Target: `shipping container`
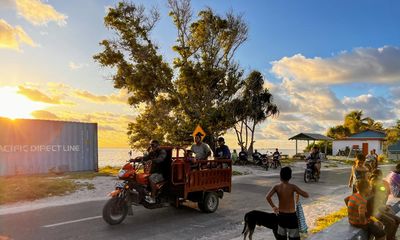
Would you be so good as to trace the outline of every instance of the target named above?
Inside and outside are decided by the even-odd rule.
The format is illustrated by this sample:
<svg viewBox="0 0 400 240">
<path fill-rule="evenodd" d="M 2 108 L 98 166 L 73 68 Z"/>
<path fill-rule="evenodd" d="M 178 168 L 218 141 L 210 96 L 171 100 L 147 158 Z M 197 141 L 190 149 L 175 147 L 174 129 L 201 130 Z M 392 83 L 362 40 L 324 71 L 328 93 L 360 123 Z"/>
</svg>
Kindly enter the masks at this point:
<svg viewBox="0 0 400 240">
<path fill-rule="evenodd" d="M 90 123 L 59 121 L 24 119 L 16 119 L 0 118 L 0 176 L 7 176 L 23 174 L 34 174 L 54 172 L 93 171 L 97 171 L 98 167 L 98 151 L 97 128 L 97 123 Z"/>
</svg>

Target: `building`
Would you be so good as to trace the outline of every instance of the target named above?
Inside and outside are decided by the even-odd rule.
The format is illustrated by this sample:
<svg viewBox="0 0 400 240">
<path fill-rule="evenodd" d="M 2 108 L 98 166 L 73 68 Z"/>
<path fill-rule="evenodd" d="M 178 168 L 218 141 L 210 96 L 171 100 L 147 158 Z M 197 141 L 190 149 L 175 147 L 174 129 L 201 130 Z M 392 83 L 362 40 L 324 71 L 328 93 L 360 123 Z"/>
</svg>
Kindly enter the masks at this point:
<svg viewBox="0 0 400 240">
<path fill-rule="evenodd" d="M 360 151 L 366 156 L 372 149 L 375 149 L 378 155 L 383 153 L 384 144 L 386 133 L 381 131 L 371 130 L 366 130 L 352 135 L 343 139 L 333 140 L 332 153 L 334 155 L 338 155 L 339 151 L 345 151 L 346 148 L 350 149 L 356 149 Z"/>
</svg>

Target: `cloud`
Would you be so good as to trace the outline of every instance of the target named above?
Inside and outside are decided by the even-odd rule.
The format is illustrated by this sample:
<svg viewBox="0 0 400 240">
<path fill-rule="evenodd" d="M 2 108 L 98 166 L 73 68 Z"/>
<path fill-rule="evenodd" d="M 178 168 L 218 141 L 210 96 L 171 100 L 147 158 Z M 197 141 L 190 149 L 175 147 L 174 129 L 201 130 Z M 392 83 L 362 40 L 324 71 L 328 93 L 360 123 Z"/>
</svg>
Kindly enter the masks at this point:
<svg viewBox="0 0 400 240">
<path fill-rule="evenodd" d="M 43 3 L 41 0 L 16 0 L 16 6 L 18 14 L 34 25 L 47 25 L 47 23 L 52 21 L 56 22 L 60 26 L 66 25 L 67 16 L 55 10 L 51 5 Z"/>
<path fill-rule="evenodd" d="M 382 97 L 376 97 L 370 94 L 361 95 L 356 97 L 344 97 L 343 102 L 349 109 L 356 110 L 362 110 L 365 116 L 371 117 L 372 119 L 379 120 L 388 120 L 396 118 L 396 115 L 394 111 L 395 106 L 394 106 L 393 102 Z"/>
<path fill-rule="evenodd" d="M 3 8 L 14 8 L 15 6 L 15 1 L 13 0 L 0 0 L 0 6 Z"/>
<path fill-rule="evenodd" d="M 115 93 L 108 95 L 96 95 L 87 91 L 76 90 L 75 93 L 76 96 L 90 101 L 97 102 L 109 103 L 122 104 L 127 104 L 128 100 L 128 95 L 126 90 L 119 90 L 119 92 L 115 94 Z"/>
<path fill-rule="evenodd" d="M 22 44 L 26 44 L 33 47 L 36 47 L 37 45 L 31 38 L 23 29 L 23 28 L 19 26 L 13 27 L 6 22 L 5 20 L 1 19 L 0 20 L 0 48 L 7 48 L 15 50 L 20 50 L 20 45 Z"/>
<path fill-rule="evenodd" d="M 83 68 L 85 66 L 87 66 L 87 64 L 79 64 L 72 61 L 69 62 L 69 67 L 71 70 L 75 70 Z"/>
<path fill-rule="evenodd" d="M 38 110 L 31 113 L 31 115 L 36 119 L 41 119 L 54 120 L 58 120 L 59 118 L 58 116 L 48 111 L 42 110 Z"/>
<path fill-rule="evenodd" d="M 105 125 L 99 125 L 98 129 L 102 131 L 115 131 L 117 130 L 113 127 Z"/>
<path fill-rule="evenodd" d="M 343 52 L 333 57 L 324 59 L 319 57 L 311 58 L 307 58 L 301 54 L 297 54 L 291 57 L 285 57 L 277 61 L 272 62 L 272 72 L 278 77 L 284 79 L 294 80 L 311 84 L 326 85 L 340 84 L 356 82 L 382 83 L 387 84 L 399 83 L 400 79 L 400 48 L 394 47 L 386 46 L 381 48 L 357 48 L 350 52 Z"/>
<path fill-rule="evenodd" d="M 30 88 L 26 88 L 23 86 L 19 86 L 19 90 L 18 93 L 24 95 L 33 101 L 48 103 L 53 104 L 61 104 L 59 97 L 50 97 L 43 93 L 38 90 Z"/>
<path fill-rule="evenodd" d="M 398 86 L 390 88 L 390 93 L 392 96 L 394 100 L 400 101 L 400 86 Z"/>
</svg>

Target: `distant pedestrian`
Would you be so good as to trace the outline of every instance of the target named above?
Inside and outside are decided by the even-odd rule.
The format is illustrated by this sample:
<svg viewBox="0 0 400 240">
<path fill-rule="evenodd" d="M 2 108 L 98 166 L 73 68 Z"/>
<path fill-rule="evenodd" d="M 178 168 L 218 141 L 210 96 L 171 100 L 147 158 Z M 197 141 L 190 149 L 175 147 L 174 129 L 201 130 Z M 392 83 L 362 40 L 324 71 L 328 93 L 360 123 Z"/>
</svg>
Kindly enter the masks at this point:
<svg viewBox="0 0 400 240">
<path fill-rule="evenodd" d="M 236 149 L 234 149 L 231 155 L 232 163 L 235 164 L 236 163 L 238 159 L 238 155 Z"/>
<path fill-rule="evenodd" d="M 308 199 L 309 194 L 301 189 L 297 186 L 288 182 L 292 176 L 292 171 L 290 167 L 283 167 L 280 172 L 281 183 L 274 186 L 271 190 L 266 197 L 268 202 L 278 216 L 278 228 L 277 233 L 280 239 L 300 240 L 300 235 L 298 222 L 298 218 L 296 214 L 295 202 L 294 195 L 295 192 L 297 198 L 299 194 L 300 195 Z M 272 196 L 276 193 L 279 201 L 279 207 L 276 207 L 272 200 Z"/>
<path fill-rule="evenodd" d="M 369 170 L 372 173 L 376 168 L 377 170 L 378 164 L 378 160 L 376 156 L 376 153 L 375 155 L 372 149 L 369 154 L 366 157 L 365 165 Z"/>
</svg>

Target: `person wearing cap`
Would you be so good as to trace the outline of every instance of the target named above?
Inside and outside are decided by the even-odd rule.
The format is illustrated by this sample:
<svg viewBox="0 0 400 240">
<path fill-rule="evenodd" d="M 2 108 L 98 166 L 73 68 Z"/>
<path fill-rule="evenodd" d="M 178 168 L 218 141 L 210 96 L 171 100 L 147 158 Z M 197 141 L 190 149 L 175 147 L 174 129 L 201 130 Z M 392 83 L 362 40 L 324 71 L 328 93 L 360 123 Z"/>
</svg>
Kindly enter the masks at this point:
<svg viewBox="0 0 400 240">
<path fill-rule="evenodd" d="M 208 144 L 204 143 L 201 138 L 201 134 L 199 134 L 195 136 L 195 143 L 191 145 L 191 150 L 195 155 L 196 160 L 207 160 L 210 155 L 211 157 L 211 150 Z"/>
<path fill-rule="evenodd" d="M 226 145 L 223 137 L 219 137 L 217 141 L 218 145 L 217 149 L 216 147 L 216 152 L 215 157 L 219 159 L 229 159 L 231 158 L 231 154 L 228 146 Z"/>
</svg>

